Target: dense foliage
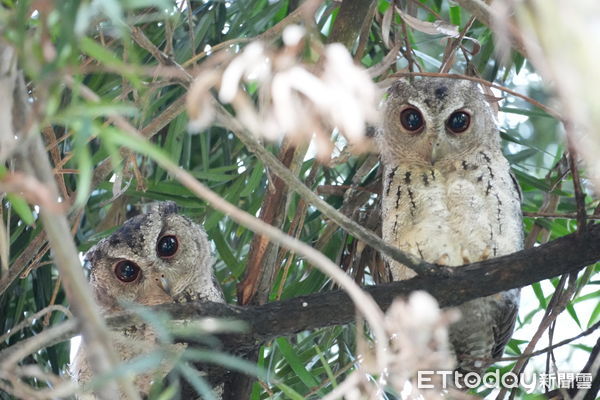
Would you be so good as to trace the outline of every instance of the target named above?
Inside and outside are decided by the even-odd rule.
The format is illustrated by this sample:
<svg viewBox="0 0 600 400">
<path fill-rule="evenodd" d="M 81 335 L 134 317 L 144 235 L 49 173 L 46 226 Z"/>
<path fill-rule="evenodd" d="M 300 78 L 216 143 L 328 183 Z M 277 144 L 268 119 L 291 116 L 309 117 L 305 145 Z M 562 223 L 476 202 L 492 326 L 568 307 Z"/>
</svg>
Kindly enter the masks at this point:
<svg viewBox="0 0 600 400">
<path fill-rule="evenodd" d="M 445 72 L 471 75 L 500 84 L 540 103 L 552 104 L 547 87 L 522 52 L 499 48 L 491 29 L 454 2 L 435 0 L 396 2 L 403 12 L 431 25 L 422 26 L 398 13 L 389 12 L 390 1 L 376 0 L 373 8 L 366 7 L 359 23 L 341 11 L 339 1 L 314 1 L 314 8 L 293 0 L 113 1 L 3 1 L 0 11 L 2 42 L 16 49 L 19 67 L 24 71 L 38 130 L 28 134 L 43 136 L 63 204 L 67 204 L 74 240 L 81 254 L 137 212 L 143 203 L 159 200 L 174 200 L 185 214 L 204 225 L 216 253 L 216 273 L 229 302 L 264 303 L 332 289 L 330 278 L 287 250 L 271 247 L 261 259 L 252 243 L 255 233 L 213 210 L 155 161 L 164 155 L 235 206 L 261 218 L 319 250 L 365 285 L 387 280 L 381 258 L 331 222 L 299 195 L 292 192 L 228 129 L 217 123 L 190 135 L 184 103 L 192 78 L 213 68 L 224 68 L 223 54 L 237 54 L 257 35 L 276 50 L 282 48 L 280 24 L 303 23 L 310 37 L 302 57 L 317 66 L 319 42 L 342 41 L 365 69 L 385 65 L 373 79 L 380 83 L 395 71 Z M 527 245 L 534 246 L 577 230 L 577 202 L 560 121 L 524 99 L 496 90 L 493 95 L 504 97 L 499 114 L 504 150 L 523 190 L 523 206 Z M 4 258 L 0 279 L 0 334 L 6 334 L 26 318 L 53 304 L 69 306 L 38 214 L 39 208 L 29 196 L 13 192 L 2 196 L 1 219 L 6 235 L 0 246 Z M 320 398 L 337 386 L 357 366 L 355 327 L 338 326 L 276 339 L 259 349 L 258 363 L 266 372 L 253 387 L 252 398 Z M 301 144 L 295 148 L 287 141 L 265 143 L 305 184 L 345 214 L 376 231 L 381 172 L 375 153 L 349 153 L 344 139 L 334 131 L 335 148 L 331 159 L 317 158 L 314 147 Z M 507 357 L 522 354 L 539 325 L 550 330 L 536 348 L 577 335 L 600 320 L 597 263 L 568 284 L 566 277 L 539 282 L 523 290 L 523 302 L 515 334 L 506 350 Z M 579 372 L 586 364 L 594 342 L 588 336 L 540 356 L 527 368 L 541 372 Z M 62 342 L 28 355 L 20 364 L 38 364 L 44 372 L 64 375 L 69 361 L 70 342 Z M 60 309 L 30 322 L 23 329 L 0 341 L 0 352 L 68 318 Z M 243 296 L 238 292 L 249 285 L 244 279 L 249 263 L 261 265 L 259 290 L 252 296 Z M 128 141 L 115 117 L 124 117 L 150 141 Z M 460 38 L 425 31 L 439 21 L 458 28 Z M 579 204 L 591 215 L 598 203 L 583 175 L 584 204 Z M 0 399 L 12 398 L 9 384 L 0 374 Z M 311 10 L 312 26 L 296 14 L 299 6 Z M 2 178 L 15 169 L 12 160 L 2 160 Z M 33 377 L 26 383 L 42 388 L 53 384 Z M 508 360 L 494 366 L 508 372 L 516 362 Z M 547 326 L 549 311 L 564 314 Z M 256 86 L 246 85 L 247 94 L 256 97 Z M 482 387 L 476 392 L 483 397 L 491 391 Z M 343 196 L 352 187 L 356 196 Z M 399 53 L 389 58 L 390 48 Z M 343 0 L 342 5 L 360 1 Z"/>
</svg>

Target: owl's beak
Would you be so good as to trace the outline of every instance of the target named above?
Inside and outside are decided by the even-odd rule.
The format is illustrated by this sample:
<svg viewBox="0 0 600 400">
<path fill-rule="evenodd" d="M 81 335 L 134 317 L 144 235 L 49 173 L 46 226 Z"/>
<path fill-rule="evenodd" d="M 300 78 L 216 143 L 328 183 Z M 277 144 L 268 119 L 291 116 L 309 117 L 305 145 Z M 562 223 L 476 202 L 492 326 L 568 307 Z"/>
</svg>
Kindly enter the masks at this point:
<svg viewBox="0 0 600 400">
<path fill-rule="evenodd" d="M 173 301 L 172 295 L 170 293 L 170 288 L 168 284 L 169 283 L 167 279 L 159 275 L 151 278 L 154 282 L 146 287 L 145 290 L 141 291 L 138 295 L 138 299 L 135 301 L 148 306 L 159 304 L 168 303 Z"/>
<path fill-rule="evenodd" d="M 170 296 L 171 296 L 171 289 L 169 281 L 166 277 L 162 276 L 158 279 L 158 283 L 161 288 Z"/>
<path fill-rule="evenodd" d="M 434 166 L 435 162 L 439 160 L 440 156 L 440 148 L 441 144 L 440 141 L 436 134 L 436 136 L 431 139 L 430 162 Z"/>
<path fill-rule="evenodd" d="M 435 137 L 432 141 L 432 145 L 430 155 L 430 161 L 432 165 L 433 165 L 443 157 L 447 152 L 445 148 L 445 144 L 442 140 L 437 137 Z"/>
<path fill-rule="evenodd" d="M 436 162 L 438 154 L 438 149 L 439 147 L 437 142 L 433 143 L 430 155 L 430 161 L 432 165 Z"/>
</svg>

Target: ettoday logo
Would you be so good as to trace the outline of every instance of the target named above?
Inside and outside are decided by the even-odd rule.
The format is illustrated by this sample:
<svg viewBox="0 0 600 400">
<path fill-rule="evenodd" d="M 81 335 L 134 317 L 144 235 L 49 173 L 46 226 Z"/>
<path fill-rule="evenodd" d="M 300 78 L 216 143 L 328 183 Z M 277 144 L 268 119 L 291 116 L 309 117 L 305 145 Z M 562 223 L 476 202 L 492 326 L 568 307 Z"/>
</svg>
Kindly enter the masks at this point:
<svg viewBox="0 0 600 400">
<path fill-rule="evenodd" d="M 499 370 L 488 372 L 482 375 L 474 372 L 463 373 L 459 371 L 431 370 L 418 371 L 417 380 L 417 389 L 435 389 L 433 382 L 436 375 L 441 377 L 441 388 L 446 389 L 453 387 L 459 389 L 471 389 L 476 388 L 482 385 L 486 388 L 493 389 L 498 389 L 502 388 L 511 389 L 521 387 L 526 393 L 531 394 L 538 388 L 542 390 L 561 388 L 565 389 L 577 387 L 579 389 L 591 388 L 591 374 L 582 373 L 530 374 L 517 374 L 510 372 L 501 374 Z"/>
</svg>

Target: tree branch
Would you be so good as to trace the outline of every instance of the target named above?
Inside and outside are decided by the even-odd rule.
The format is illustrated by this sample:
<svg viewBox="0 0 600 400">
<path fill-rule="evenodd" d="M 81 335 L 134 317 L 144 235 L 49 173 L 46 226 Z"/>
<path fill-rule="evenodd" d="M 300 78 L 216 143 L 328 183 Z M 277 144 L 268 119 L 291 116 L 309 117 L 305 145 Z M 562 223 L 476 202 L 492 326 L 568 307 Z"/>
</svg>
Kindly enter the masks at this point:
<svg viewBox="0 0 600 400">
<path fill-rule="evenodd" d="M 367 287 L 366 290 L 385 311 L 395 297 L 407 295 L 415 290 L 425 290 L 435 297 L 441 307 L 456 306 L 472 299 L 527 285 L 575 271 L 600 260 L 600 225 L 593 225 L 589 232 L 568 235 L 541 246 L 505 256 L 456 268 L 445 268 L 450 271 L 446 277 L 418 276 L 409 280 L 382 285 Z M 355 309 L 347 294 L 341 291 L 333 291 L 305 296 L 255 307 L 240 308 L 218 304 L 195 304 L 194 308 L 173 304 L 160 306 L 175 318 L 186 319 L 211 316 L 239 319 L 251 327 L 247 333 L 240 335 L 230 335 L 223 338 L 226 349 L 242 349 L 250 343 L 261 343 L 275 337 L 328 326 L 350 323 L 355 319 Z M 126 325 L 131 323 L 127 318 L 120 320 L 110 319 L 109 325 L 120 322 Z"/>
<path fill-rule="evenodd" d="M 373 1 L 357 0 L 344 0 L 340 6 L 339 12 L 334 22 L 331 34 L 328 39 L 328 43 L 340 42 L 351 52 L 357 39 L 363 30 L 362 27 L 366 24 L 371 25 L 371 19 L 365 19 L 365 16 L 368 16 Z"/>
<path fill-rule="evenodd" d="M 395 297 L 404 296 L 416 290 L 425 290 L 434 296 L 442 307 L 456 306 L 470 300 L 514 288 L 524 287 L 533 283 L 579 270 L 600 260 L 600 223 L 581 234 L 570 234 L 543 245 L 501 257 L 454 268 L 442 268 L 448 273 L 444 276 L 418 276 L 409 280 L 364 288 L 383 310 L 387 309 Z M 355 319 L 355 307 L 349 296 L 343 291 L 332 291 L 304 296 L 259 306 L 239 307 L 217 303 L 164 304 L 151 308 L 156 311 L 168 312 L 175 320 L 190 320 L 208 317 L 233 319 L 245 322 L 249 329 L 244 333 L 229 334 L 221 336 L 223 347 L 232 353 L 242 353 L 248 349 L 276 337 L 288 335 L 307 330 L 350 323 Z M 134 314 L 124 313 L 107 318 L 108 325 L 114 328 L 128 326 L 140 321 Z M 73 328 L 58 340 L 44 344 L 46 346 L 63 341 L 77 334 L 77 330 Z"/>
</svg>

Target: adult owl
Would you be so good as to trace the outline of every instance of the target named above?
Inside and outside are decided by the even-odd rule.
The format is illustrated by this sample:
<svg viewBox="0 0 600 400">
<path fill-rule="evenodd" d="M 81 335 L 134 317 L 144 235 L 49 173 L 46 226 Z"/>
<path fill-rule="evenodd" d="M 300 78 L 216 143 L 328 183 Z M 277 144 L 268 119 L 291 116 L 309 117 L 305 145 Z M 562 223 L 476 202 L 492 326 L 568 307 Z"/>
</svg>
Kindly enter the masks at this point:
<svg viewBox="0 0 600 400">
<path fill-rule="evenodd" d="M 382 234 L 384 240 L 429 262 L 450 266 L 456 266 L 517 252 L 523 248 L 522 218 L 519 185 L 511 174 L 509 164 L 501 151 L 500 138 L 493 112 L 484 94 L 476 83 L 465 80 L 423 77 L 396 81 L 388 91 L 383 111 L 383 127 L 377 136 L 384 168 L 382 207 Z M 466 302 L 459 307 L 462 317 L 449 328 L 449 337 L 461 371 L 480 371 L 489 364 L 477 359 L 489 359 L 501 356 L 514 328 L 519 302 L 519 290 L 515 289 Z M 405 280 L 415 275 L 413 271 L 393 260 L 388 260 L 394 280 Z"/>
<path fill-rule="evenodd" d="M 205 300 L 216 302 L 224 302 L 223 294 L 213 274 L 212 267 L 214 263 L 206 233 L 203 228 L 178 213 L 175 203 L 164 202 L 153 205 L 148 213 L 141 214 L 128 220 L 116 231 L 88 251 L 85 257 L 90 263 L 90 286 L 96 301 L 105 315 L 123 311 L 123 301 L 148 306 L 166 303 Z M 148 326 L 143 324 L 111 331 L 112 339 L 118 353 L 123 361 L 148 353 L 156 349 L 158 344 L 155 332 Z M 154 379 L 163 379 L 172 367 L 172 362 L 165 360 L 156 369 L 137 376 L 134 382 L 140 393 L 147 394 Z M 91 380 L 93 371 L 87 363 L 85 346 L 81 346 L 71 367 L 71 374 L 79 383 L 85 385 Z M 182 351 L 185 345 L 175 344 L 168 349 L 176 353 Z M 81 398 L 95 398 L 93 394 Z"/>
</svg>

